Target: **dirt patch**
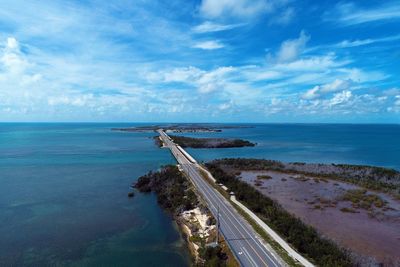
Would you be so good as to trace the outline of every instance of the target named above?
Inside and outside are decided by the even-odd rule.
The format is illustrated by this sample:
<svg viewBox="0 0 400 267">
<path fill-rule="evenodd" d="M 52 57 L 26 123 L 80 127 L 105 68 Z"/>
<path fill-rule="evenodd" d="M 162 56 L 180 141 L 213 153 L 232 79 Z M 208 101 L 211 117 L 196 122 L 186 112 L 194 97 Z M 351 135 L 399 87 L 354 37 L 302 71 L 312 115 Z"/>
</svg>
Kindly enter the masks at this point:
<svg viewBox="0 0 400 267">
<path fill-rule="evenodd" d="M 337 242 L 342 246 L 350 249 L 360 256 L 359 261 L 372 257 L 378 262 L 383 263 L 387 266 L 396 266 L 400 261 L 400 202 L 387 194 L 364 189 L 358 186 L 326 178 L 319 178 L 303 175 L 283 173 L 271 171 L 242 171 L 240 175 L 241 179 L 253 185 L 261 192 L 279 202 L 285 209 L 299 217 L 306 223 L 311 225 L 324 235 Z M 272 177 L 268 179 L 260 179 L 260 176 Z"/>
</svg>

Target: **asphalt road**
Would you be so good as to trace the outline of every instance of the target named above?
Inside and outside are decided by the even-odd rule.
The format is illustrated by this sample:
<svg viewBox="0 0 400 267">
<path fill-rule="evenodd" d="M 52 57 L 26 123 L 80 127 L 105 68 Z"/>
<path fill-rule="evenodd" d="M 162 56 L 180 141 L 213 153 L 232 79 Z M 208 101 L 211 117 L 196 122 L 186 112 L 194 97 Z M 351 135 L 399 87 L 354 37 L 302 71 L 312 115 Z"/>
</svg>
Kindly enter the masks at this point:
<svg viewBox="0 0 400 267">
<path fill-rule="evenodd" d="M 165 145 L 169 148 L 184 171 L 190 178 L 207 203 L 210 210 L 216 218 L 219 210 L 220 232 L 224 237 L 231 249 L 242 266 L 275 266 L 273 267 L 282 266 L 281 262 L 263 245 L 259 236 L 247 222 L 225 198 L 203 178 L 199 170 L 198 164 L 190 161 L 176 146 L 163 131 L 159 131 L 160 135 L 163 140 Z"/>
</svg>

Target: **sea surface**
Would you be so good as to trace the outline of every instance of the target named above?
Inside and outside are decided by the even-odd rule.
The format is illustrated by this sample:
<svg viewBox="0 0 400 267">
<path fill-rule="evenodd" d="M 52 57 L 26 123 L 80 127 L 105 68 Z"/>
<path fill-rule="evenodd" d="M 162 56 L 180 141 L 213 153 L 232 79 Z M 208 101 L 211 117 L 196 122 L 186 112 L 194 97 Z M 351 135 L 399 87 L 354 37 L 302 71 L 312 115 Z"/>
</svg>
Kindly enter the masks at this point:
<svg viewBox="0 0 400 267">
<path fill-rule="evenodd" d="M 379 166 L 400 170 L 400 125 L 378 124 L 371 125 L 365 124 L 254 124 L 252 125 L 241 125 L 245 128 L 226 129 L 221 132 L 213 133 L 193 133 L 180 135 L 196 137 L 212 137 L 241 138 L 256 143 L 256 147 L 217 149 L 196 149 L 188 148 L 187 151 L 199 161 L 207 161 L 218 158 L 233 157 L 263 158 L 291 162 L 324 163 L 336 163 Z"/>
<path fill-rule="evenodd" d="M 151 133 L 138 133 L 134 134 L 111 131 L 116 125 L 104 124 L 0 124 L 0 266 L 170 266 L 187 266 L 189 262 L 188 252 L 176 226 L 170 217 L 158 206 L 154 195 L 145 195 L 137 193 L 133 199 L 128 198 L 129 186 L 140 176 L 165 164 L 176 163 L 169 152 L 155 147 Z M 119 128 L 129 125 L 118 124 Z"/>
<path fill-rule="evenodd" d="M 130 184 L 140 176 L 163 165 L 176 163 L 168 150 L 157 148 L 151 138 L 155 133 L 134 133 L 111 131 L 112 127 L 126 127 L 140 124 L 36 124 L 4 123 L 0 126 L 0 266 L 189 266 L 189 255 L 177 228 L 170 216 L 161 210 L 154 195 L 137 193 L 132 200 L 127 197 Z M 257 147 L 218 149 L 187 149 L 199 162 L 226 157 L 250 157 L 302 162 L 343 163 L 383 166 L 400 170 L 400 125 L 286 124 L 253 124 L 243 128 L 227 129 L 219 133 L 192 133 L 185 136 L 242 138 L 257 143 Z"/>
</svg>

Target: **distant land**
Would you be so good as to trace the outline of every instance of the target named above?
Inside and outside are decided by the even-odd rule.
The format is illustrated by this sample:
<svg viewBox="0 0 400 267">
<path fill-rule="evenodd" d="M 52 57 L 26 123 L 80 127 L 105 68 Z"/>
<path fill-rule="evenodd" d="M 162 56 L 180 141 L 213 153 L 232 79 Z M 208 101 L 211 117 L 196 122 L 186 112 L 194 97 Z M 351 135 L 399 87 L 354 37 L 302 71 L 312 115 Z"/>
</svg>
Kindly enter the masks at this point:
<svg viewBox="0 0 400 267">
<path fill-rule="evenodd" d="M 159 129 L 163 129 L 165 132 L 170 133 L 170 132 L 179 133 L 190 132 L 194 133 L 199 132 L 220 132 L 224 129 L 248 128 L 252 128 L 254 126 L 232 125 L 208 124 L 192 123 L 194 124 L 165 124 L 157 125 L 141 126 L 121 128 L 112 128 L 111 130 L 117 131 L 136 132 L 155 132 Z"/>
<path fill-rule="evenodd" d="M 188 137 L 182 136 L 170 135 L 174 142 L 178 144 L 184 148 L 188 147 L 195 148 L 222 148 L 245 147 L 252 147 L 256 145 L 256 144 L 249 141 L 240 139 L 218 138 L 198 138 Z"/>
</svg>

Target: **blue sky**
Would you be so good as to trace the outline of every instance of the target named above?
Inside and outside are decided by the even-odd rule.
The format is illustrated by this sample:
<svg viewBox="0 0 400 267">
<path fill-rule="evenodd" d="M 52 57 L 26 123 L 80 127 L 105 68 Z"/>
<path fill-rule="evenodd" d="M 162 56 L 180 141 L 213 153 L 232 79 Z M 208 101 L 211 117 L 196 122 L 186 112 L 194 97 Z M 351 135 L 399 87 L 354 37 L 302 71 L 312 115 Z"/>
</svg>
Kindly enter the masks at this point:
<svg viewBox="0 0 400 267">
<path fill-rule="evenodd" d="M 124 0 L 105 1 L 5 0 L 0 2 L 0 121 L 72 121 L 237 122 L 325 122 L 400 123 L 400 1 L 353 1 L 229 0 L 168 1 Z"/>
</svg>

